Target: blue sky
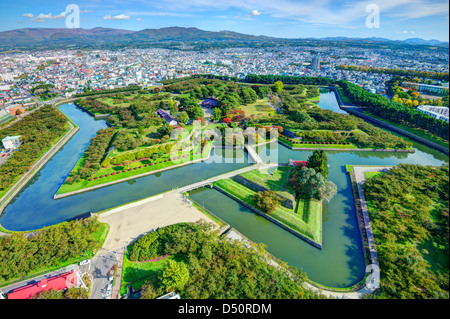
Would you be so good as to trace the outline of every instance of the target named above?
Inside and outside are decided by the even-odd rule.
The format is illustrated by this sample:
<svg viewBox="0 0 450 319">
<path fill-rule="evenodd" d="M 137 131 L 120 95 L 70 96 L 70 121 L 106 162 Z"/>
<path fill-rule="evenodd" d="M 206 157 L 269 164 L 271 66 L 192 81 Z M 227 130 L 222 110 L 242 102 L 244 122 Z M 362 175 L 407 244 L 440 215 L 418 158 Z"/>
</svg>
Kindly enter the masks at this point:
<svg viewBox="0 0 450 319">
<path fill-rule="evenodd" d="M 0 31 L 33 27 L 60 28 L 66 27 L 66 5 L 76 4 L 80 10 L 80 28 L 106 27 L 137 30 L 175 26 L 188 27 L 195 27 L 205 30 L 214 31 L 229 30 L 248 34 L 292 38 L 348 36 L 346 37 L 382 37 L 398 40 L 415 37 L 448 41 L 449 35 L 449 4 L 447 0 L 371 0 L 365 1 L 297 0 L 192 0 L 188 1 L 174 0 L 138 0 L 124 1 L 114 0 L 102 1 L 98 0 L 40 1 L 23 0 L 15 1 L 1 0 Z M 366 12 L 367 5 L 375 4 L 379 10 L 379 28 L 368 28 L 365 23 L 370 12 Z"/>
</svg>

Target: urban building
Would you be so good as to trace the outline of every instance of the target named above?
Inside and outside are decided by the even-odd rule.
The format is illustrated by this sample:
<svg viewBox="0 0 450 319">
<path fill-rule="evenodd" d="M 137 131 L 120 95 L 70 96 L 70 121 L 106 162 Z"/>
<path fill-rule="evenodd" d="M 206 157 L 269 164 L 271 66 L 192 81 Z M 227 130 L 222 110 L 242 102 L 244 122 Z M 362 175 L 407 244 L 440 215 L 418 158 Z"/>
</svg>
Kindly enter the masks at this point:
<svg viewBox="0 0 450 319">
<path fill-rule="evenodd" d="M 439 107 L 426 105 L 422 105 L 416 108 L 424 113 L 429 115 L 439 120 L 443 120 L 444 121 L 449 122 L 449 108 L 447 107 Z"/>
<path fill-rule="evenodd" d="M 320 69 L 320 59 L 319 55 L 315 55 L 312 60 L 311 65 L 311 69 L 316 71 Z"/>
<path fill-rule="evenodd" d="M 19 147 L 21 144 L 20 137 L 22 136 L 8 136 L 2 139 L 2 141 L 3 147 L 6 149 L 13 150 L 19 148 Z"/>
</svg>

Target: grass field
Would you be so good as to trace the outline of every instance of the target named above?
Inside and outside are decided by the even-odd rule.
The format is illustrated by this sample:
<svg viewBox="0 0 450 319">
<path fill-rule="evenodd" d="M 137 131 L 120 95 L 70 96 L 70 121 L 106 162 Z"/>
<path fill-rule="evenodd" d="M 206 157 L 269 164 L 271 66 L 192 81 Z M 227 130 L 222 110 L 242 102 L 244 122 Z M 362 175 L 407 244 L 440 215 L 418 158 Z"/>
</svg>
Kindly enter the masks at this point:
<svg viewBox="0 0 450 319">
<path fill-rule="evenodd" d="M 318 243 L 321 243 L 321 231 L 322 227 L 321 220 L 321 207 L 322 203 L 317 201 L 311 200 L 309 207 L 310 207 L 309 211 L 300 211 L 299 207 L 297 207 L 298 211 L 296 214 L 295 211 L 280 205 L 278 205 L 274 212 L 269 215 L 279 222 L 303 235 L 308 238 Z M 218 187 L 252 206 L 257 207 L 252 197 L 257 193 L 245 186 L 230 179 L 224 179 L 213 183 Z M 304 208 L 308 205 L 301 205 Z"/>
<path fill-rule="evenodd" d="M 249 116 L 253 114 L 256 115 L 262 114 L 263 115 L 276 114 L 277 112 L 267 105 L 265 100 L 257 100 L 256 102 L 251 104 L 246 105 L 242 105 L 241 104 L 240 109 L 244 111 L 246 116 Z"/>
<path fill-rule="evenodd" d="M 279 194 L 285 197 L 290 199 L 294 199 L 293 192 L 292 188 L 287 182 L 292 171 L 292 167 L 278 167 L 276 171 L 272 174 L 269 174 L 269 169 L 259 170 L 253 170 L 240 175 L 244 177 L 271 190 L 275 191 Z"/>
<path fill-rule="evenodd" d="M 384 173 L 380 172 L 365 172 L 364 174 L 366 179 L 368 179 L 375 176 L 382 174 Z"/>
</svg>

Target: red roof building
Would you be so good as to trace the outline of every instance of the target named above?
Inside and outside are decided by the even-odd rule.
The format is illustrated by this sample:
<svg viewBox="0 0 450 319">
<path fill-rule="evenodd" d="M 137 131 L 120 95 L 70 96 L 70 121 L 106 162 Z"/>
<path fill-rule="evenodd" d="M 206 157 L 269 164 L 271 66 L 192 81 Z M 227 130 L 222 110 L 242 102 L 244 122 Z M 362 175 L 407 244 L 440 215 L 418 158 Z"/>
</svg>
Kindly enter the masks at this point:
<svg viewBox="0 0 450 319">
<path fill-rule="evenodd" d="M 294 166 L 307 167 L 307 161 L 295 161 L 291 159 L 289 161 L 289 166 Z"/>
<path fill-rule="evenodd" d="M 8 299 L 29 299 L 35 295 L 45 291 L 54 289 L 58 291 L 64 289 L 70 288 L 75 286 L 79 286 L 80 283 L 78 277 L 78 270 L 73 270 L 73 271 L 49 278 L 45 278 L 37 283 L 32 284 L 16 289 L 8 294 Z"/>
<path fill-rule="evenodd" d="M 15 116 L 17 116 L 17 111 L 20 110 L 21 110 L 22 113 L 24 113 L 24 108 L 23 110 L 21 105 L 18 106 L 10 109 L 9 108 L 10 113 Z"/>
</svg>

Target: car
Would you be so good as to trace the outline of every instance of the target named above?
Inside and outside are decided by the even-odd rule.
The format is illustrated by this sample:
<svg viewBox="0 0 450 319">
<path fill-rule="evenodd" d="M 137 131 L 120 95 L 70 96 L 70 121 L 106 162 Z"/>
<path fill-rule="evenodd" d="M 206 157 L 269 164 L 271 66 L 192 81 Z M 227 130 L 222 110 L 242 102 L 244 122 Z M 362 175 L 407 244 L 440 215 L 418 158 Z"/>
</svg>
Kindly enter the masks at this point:
<svg viewBox="0 0 450 319">
<path fill-rule="evenodd" d="M 85 261 L 81 261 L 79 264 L 80 266 L 90 264 L 91 260 L 83 260 Z"/>
</svg>

